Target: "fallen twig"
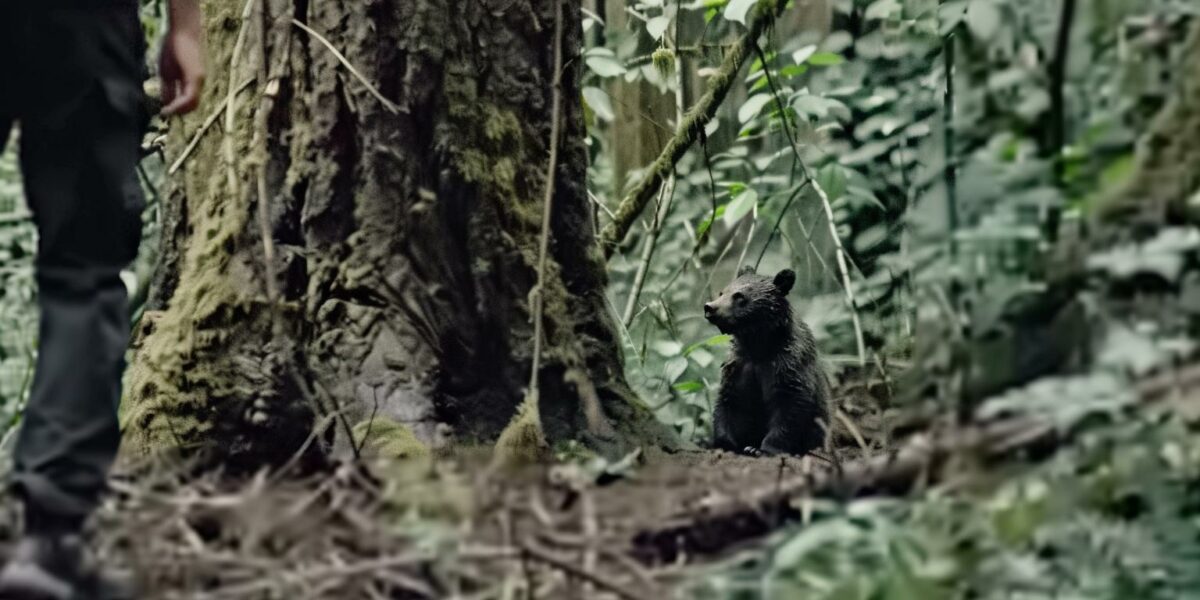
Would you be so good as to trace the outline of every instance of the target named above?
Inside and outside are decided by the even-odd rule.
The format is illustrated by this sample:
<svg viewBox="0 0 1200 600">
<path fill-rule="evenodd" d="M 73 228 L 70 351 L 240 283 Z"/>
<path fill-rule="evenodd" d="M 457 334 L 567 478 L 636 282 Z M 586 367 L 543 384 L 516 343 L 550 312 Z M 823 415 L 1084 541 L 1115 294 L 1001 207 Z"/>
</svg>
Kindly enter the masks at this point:
<svg viewBox="0 0 1200 600">
<path fill-rule="evenodd" d="M 831 496 L 847 498 L 866 494 L 903 494 L 909 490 L 922 473 L 936 469 L 950 456 L 976 452 L 992 458 L 1020 448 L 1030 448 L 1052 439 L 1056 431 L 1052 426 L 1023 416 L 982 427 L 971 427 L 951 432 L 939 438 L 919 436 L 896 452 L 845 463 L 840 475 L 832 469 L 781 481 L 777 484 L 751 491 L 739 497 L 711 503 L 690 514 L 682 514 L 661 527 L 640 532 L 633 541 L 635 556 L 647 564 L 671 562 L 682 556 L 714 554 L 741 542 L 762 536 L 776 528 L 779 523 L 795 520 L 798 516 L 790 504 L 790 499 L 801 496 Z"/>
<path fill-rule="evenodd" d="M 592 571 L 585 570 L 571 563 L 554 556 L 528 541 L 520 546 L 525 555 L 540 562 L 573 576 L 591 583 L 626 600 L 651 600 L 647 597 L 614 582 L 610 578 L 601 576 Z"/>
</svg>

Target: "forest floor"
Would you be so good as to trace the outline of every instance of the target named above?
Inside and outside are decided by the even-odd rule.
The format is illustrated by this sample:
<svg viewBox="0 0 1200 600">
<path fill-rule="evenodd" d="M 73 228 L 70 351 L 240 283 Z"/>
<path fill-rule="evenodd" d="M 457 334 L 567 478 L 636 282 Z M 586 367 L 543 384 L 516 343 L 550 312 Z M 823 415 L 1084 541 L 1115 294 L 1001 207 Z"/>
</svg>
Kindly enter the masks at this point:
<svg viewBox="0 0 1200 600">
<path fill-rule="evenodd" d="M 494 472 L 481 451 L 416 463 L 395 463 L 343 468 L 302 479 L 275 479 L 265 474 L 236 482 L 214 475 L 189 482 L 165 469 L 114 482 L 115 493 L 95 521 L 93 538 L 99 557 L 135 579 L 143 598 L 516 598 L 664 598 L 664 592 L 684 586 L 697 569 L 736 552 L 739 543 L 751 543 L 794 515 L 781 512 L 758 519 L 742 517 L 702 530 L 684 545 L 661 539 L 675 524 L 686 528 L 707 512 L 730 506 L 753 506 L 753 496 L 829 467 L 815 458 L 752 458 L 725 453 L 698 451 L 640 457 L 626 474 L 602 475 L 571 463 Z M 3 502 L 0 538 L 10 541 L 16 516 L 11 502 Z"/>
<path fill-rule="evenodd" d="M 748 457 L 711 451 L 637 453 L 615 463 L 583 458 L 513 470 L 493 468 L 489 449 L 471 449 L 420 461 L 345 464 L 300 478 L 265 473 L 237 479 L 213 473 L 196 478 L 175 467 L 142 468 L 113 480 L 113 493 L 93 524 L 93 544 L 101 561 L 136 580 L 141 599 L 293 599 L 460 598 L 464 599 L 573 598 L 661 599 L 686 596 L 711 570 L 752 555 L 773 532 L 808 519 L 816 499 L 906 493 L 939 482 L 962 491 L 1002 472 L 1049 457 L 1067 438 L 1054 427 L 1019 415 L 961 426 L 934 419 L 881 451 L 855 457 L 852 447 L 838 449 L 839 465 L 815 458 Z M 1183 367 L 1149 378 L 1141 388 L 1142 401 L 1160 406 L 1200 406 L 1200 367 Z M 17 515 L 12 501 L 0 503 L 0 552 L 13 535 Z"/>
<path fill-rule="evenodd" d="M 1040 417 L 1015 414 L 959 425 L 949 417 L 893 419 L 887 444 L 871 426 L 872 414 L 852 411 L 860 436 L 838 435 L 837 464 L 813 457 L 749 457 L 710 451 L 636 453 L 614 463 L 584 456 L 513 470 L 493 467 L 490 448 L 464 449 L 426 459 L 400 462 L 361 460 L 302 477 L 266 473 L 238 479 L 213 472 L 196 478 L 178 466 L 142 467 L 115 478 L 111 497 L 93 522 L 93 546 L 104 563 L 133 579 L 145 599 L 337 599 L 418 598 L 502 599 L 613 598 L 629 600 L 695 597 L 693 592 L 708 573 L 761 552 L 764 540 L 787 525 L 806 522 L 821 498 L 845 499 L 873 495 L 902 495 L 933 486 L 964 494 L 1052 456 L 1073 434 Z M 1200 414 L 1200 365 L 1174 367 L 1142 380 L 1137 393 L 1141 406 Z M 12 501 L 0 501 L 0 555 L 13 536 L 17 515 Z"/>
</svg>

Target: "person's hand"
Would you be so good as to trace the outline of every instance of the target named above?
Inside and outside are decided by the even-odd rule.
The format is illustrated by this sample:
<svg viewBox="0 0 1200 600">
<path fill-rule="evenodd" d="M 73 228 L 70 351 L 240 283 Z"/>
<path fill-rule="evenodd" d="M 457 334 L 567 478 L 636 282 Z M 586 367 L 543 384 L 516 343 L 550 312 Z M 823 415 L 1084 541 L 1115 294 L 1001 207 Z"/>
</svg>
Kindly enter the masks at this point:
<svg viewBox="0 0 1200 600">
<path fill-rule="evenodd" d="M 193 111 L 198 105 L 205 78 L 204 43 L 199 0 L 170 0 L 169 28 L 164 39 L 160 61 L 160 73 L 162 81 L 162 100 L 164 105 L 161 112 L 164 116 L 182 115 Z"/>
</svg>

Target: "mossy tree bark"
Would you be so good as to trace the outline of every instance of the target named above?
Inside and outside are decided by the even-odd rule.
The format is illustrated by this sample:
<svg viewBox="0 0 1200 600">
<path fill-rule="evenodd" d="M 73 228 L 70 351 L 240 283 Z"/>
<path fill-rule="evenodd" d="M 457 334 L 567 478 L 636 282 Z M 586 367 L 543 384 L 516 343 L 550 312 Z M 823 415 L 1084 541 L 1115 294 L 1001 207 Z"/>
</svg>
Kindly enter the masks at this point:
<svg viewBox="0 0 1200 600">
<path fill-rule="evenodd" d="M 210 0 L 205 3 L 211 80 L 201 112 L 172 125 L 168 150 L 174 160 L 197 135 L 201 139 L 171 183 L 164 223 L 163 258 L 150 311 L 139 329 L 123 412 L 128 452 L 151 452 L 166 448 L 211 449 L 228 464 L 258 465 L 288 459 L 322 420 L 326 449 L 357 437 L 345 432 L 378 421 L 377 431 L 406 430 L 425 443 L 494 440 L 515 415 L 530 381 L 532 338 L 530 291 L 534 288 L 552 118 L 555 1 L 321 0 Z M 549 268 L 543 288 L 545 330 L 537 412 L 546 442 L 579 439 L 612 452 L 634 444 L 673 445 L 674 439 L 638 401 L 624 380 L 617 331 L 603 295 L 607 279 L 585 190 L 586 148 L 579 90 L 581 23 L 578 3 L 564 1 L 562 133 L 553 203 Z M 268 270 L 257 214 L 261 173 L 275 262 Z M 203 123 L 230 96 L 234 101 L 206 132 Z M 269 302 L 267 280 L 276 281 L 281 302 Z M 344 54 L 345 63 L 322 40 Z"/>
</svg>

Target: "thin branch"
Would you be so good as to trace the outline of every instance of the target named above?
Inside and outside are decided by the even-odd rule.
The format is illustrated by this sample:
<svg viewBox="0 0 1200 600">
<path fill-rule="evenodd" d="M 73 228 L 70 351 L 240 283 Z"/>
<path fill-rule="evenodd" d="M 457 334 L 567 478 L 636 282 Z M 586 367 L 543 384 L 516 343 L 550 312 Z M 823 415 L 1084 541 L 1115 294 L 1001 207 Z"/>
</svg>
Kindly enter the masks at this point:
<svg viewBox="0 0 1200 600">
<path fill-rule="evenodd" d="M 227 191 L 230 198 L 238 198 L 238 179 L 236 169 L 237 157 L 235 153 L 233 139 L 237 112 L 236 95 L 237 97 L 236 81 L 238 66 L 246 39 L 247 30 L 255 0 L 247 0 L 241 15 L 241 23 L 230 59 L 228 89 L 225 104 L 224 122 L 225 128 L 222 144 L 222 152 L 225 163 Z"/>
<path fill-rule="evenodd" d="M 835 411 L 835 417 L 844 425 L 854 438 L 856 442 L 864 452 L 864 456 L 871 451 L 864 437 L 858 428 L 845 412 L 838 408 Z"/>
<path fill-rule="evenodd" d="M 1070 46 L 1070 40 L 1076 4 L 1075 0 L 1062 0 L 1062 8 L 1056 42 L 1054 56 L 1049 66 L 1050 92 L 1051 101 L 1050 118 L 1045 153 L 1051 157 L 1056 181 L 1061 185 L 1063 181 L 1065 169 L 1062 153 L 1066 138 L 1066 114 L 1064 93 L 1066 72 Z M 1050 243 L 1056 241 L 1061 213 L 1061 207 L 1053 206 L 1047 211 L 1045 224 L 1045 236 Z"/>
<path fill-rule="evenodd" d="M 599 545 L 596 541 L 599 536 L 599 525 L 597 516 L 596 501 L 592 493 L 584 488 L 581 492 L 580 502 L 581 506 L 581 527 L 583 534 L 588 541 L 584 544 L 581 564 L 583 571 L 592 572 L 596 570 L 599 559 Z M 592 597 L 594 592 L 592 584 L 584 584 L 584 597 Z"/>
<path fill-rule="evenodd" d="M 1053 57 L 1049 65 L 1049 70 L 1051 106 L 1050 115 L 1051 122 L 1047 132 L 1045 152 L 1054 157 L 1054 166 L 1056 177 L 1062 179 L 1063 166 L 1060 155 L 1065 141 L 1065 103 L 1064 94 L 1066 70 L 1070 46 L 1070 40 L 1076 4 L 1075 0 L 1062 0 L 1061 13 Z"/>
<path fill-rule="evenodd" d="M 710 294 L 714 293 L 712 283 L 717 269 L 717 265 L 721 264 L 727 254 L 732 247 L 733 243 L 736 238 L 736 233 L 744 221 L 740 221 L 734 225 L 726 242 L 724 247 L 719 254 L 715 261 L 711 263 L 713 266 L 710 270 L 704 287 Z"/>
<path fill-rule="evenodd" d="M 213 113 L 209 115 L 199 129 L 193 136 L 182 152 L 170 166 L 167 171 L 168 176 L 173 175 L 179 170 L 194 151 L 207 132 L 225 111 L 229 104 L 230 98 L 227 96 Z M 254 77 L 245 81 L 239 86 L 235 92 L 235 96 L 251 86 L 255 81 Z"/>
<path fill-rule="evenodd" d="M 538 261 L 537 282 L 530 294 L 533 306 L 532 316 L 534 323 L 533 353 L 529 392 L 532 398 L 537 398 L 543 334 L 544 287 L 549 242 L 561 123 L 563 52 L 562 53 L 563 25 L 562 4 L 560 0 L 555 0 L 554 67 L 552 101 L 550 148 L 547 170 L 541 236 Z"/>
<path fill-rule="evenodd" d="M 836 225 L 830 201 L 825 191 L 816 179 L 811 179 L 811 185 L 818 195 L 823 206 L 833 242 L 835 247 L 838 270 L 841 276 L 847 308 L 850 312 L 855 332 L 857 349 L 860 361 L 860 366 L 866 366 L 866 354 L 864 337 L 847 265 L 846 252 L 838 234 Z"/>
<path fill-rule="evenodd" d="M 277 314 L 280 297 L 275 272 L 276 254 L 269 213 L 270 198 L 267 185 L 266 164 L 268 159 L 266 146 L 268 117 L 274 106 L 280 85 L 278 77 L 273 77 L 267 81 L 256 117 L 256 124 L 251 146 L 257 155 L 255 161 L 257 197 L 256 211 L 264 257 L 264 276 L 268 300 L 272 312 L 276 335 L 282 334 L 282 324 Z M 263 48 L 264 56 L 267 50 Z"/>
<path fill-rule="evenodd" d="M 525 555 L 542 563 L 593 584 L 598 588 L 605 590 L 616 595 L 624 600 L 649 600 L 649 598 L 612 581 L 607 577 L 603 577 L 592 571 L 585 570 L 571 563 L 554 556 L 545 550 L 527 541 L 520 547 Z"/>
<path fill-rule="evenodd" d="M 610 258 L 627 234 L 633 223 L 683 156 L 697 139 L 711 120 L 731 88 L 738 80 L 737 75 L 761 36 L 786 7 L 787 2 L 776 2 L 773 10 L 756 10 L 747 31 L 730 49 L 717 73 L 710 79 L 708 92 L 696 102 L 679 125 L 676 134 L 666 145 L 658 157 L 645 171 L 641 179 L 622 200 L 616 211 L 616 218 L 605 227 L 601 235 L 601 243 L 606 258 Z"/>
<path fill-rule="evenodd" d="M 623 324 L 627 327 L 631 326 L 638 301 L 651 265 L 660 232 L 669 212 L 673 197 L 673 188 L 669 196 L 664 196 L 673 185 L 669 184 L 659 189 L 660 199 L 657 203 L 658 207 L 655 211 L 653 221 L 649 226 L 629 296 L 622 317 Z M 669 182 L 674 180 L 673 173 Z"/>
<path fill-rule="evenodd" d="M 830 200 L 826 192 L 809 170 L 800 155 L 800 149 L 791 128 L 791 123 L 785 115 L 783 128 L 793 152 L 793 167 L 799 169 L 801 174 L 817 194 L 825 213 L 831 237 L 835 247 L 835 255 L 844 293 L 847 308 L 850 312 L 855 333 L 860 366 L 865 367 L 867 362 L 864 336 L 851 282 L 846 251 L 838 234 Z M 773 97 L 782 104 L 782 95 L 771 72 L 767 58 L 756 42 L 753 47 L 762 63 Z"/>
<path fill-rule="evenodd" d="M 774 238 L 779 232 L 782 222 L 795 200 L 800 196 L 804 189 L 809 183 L 808 179 L 798 187 L 794 193 L 789 196 L 787 201 L 783 207 L 770 232 L 767 239 L 764 243 L 754 264 L 755 269 L 757 269 L 770 246 Z"/>
<path fill-rule="evenodd" d="M 301 29 L 316 39 L 329 50 L 348 71 L 365 86 L 370 93 L 382 104 L 387 111 L 393 114 L 408 113 L 407 109 L 398 105 L 387 98 L 368 79 L 330 42 L 324 37 L 297 19 L 293 19 L 292 24 Z"/>
<path fill-rule="evenodd" d="M 224 599 L 240 597 L 257 597 L 281 584 L 296 586 L 309 582 L 330 579 L 345 580 L 351 578 L 400 567 L 418 565 L 429 559 L 416 553 L 388 556 L 347 564 L 334 564 L 295 570 L 258 577 L 242 583 L 231 585 L 209 592 L 196 595 L 196 599 Z"/>
<path fill-rule="evenodd" d="M 634 283 L 623 316 L 623 321 L 626 327 L 631 326 L 636 306 L 650 268 L 659 237 L 671 210 L 675 194 L 677 177 L 673 167 L 666 184 L 660 191 L 661 200 L 659 209 L 655 212 L 653 224 L 649 232 L 638 269 L 635 275 Z M 676 77 L 675 103 L 676 113 L 676 123 L 681 123 L 685 117 L 683 65 L 681 56 L 677 48 L 678 32 L 678 17 L 676 17 L 676 43 L 672 44 L 672 52 Z"/>
<path fill-rule="evenodd" d="M 957 176 L 955 150 L 954 109 L 954 84 L 955 40 L 952 32 L 943 41 L 946 86 L 944 94 L 943 120 L 944 130 L 944 169 L 943 173 L 946 189 L 949 253 L 951 261 L 956 260 L 958 252 L 956 235 L 958 229 Z"/>
<path fill-rule="evenodd" d="M 740 271 L 745 261 L 747 253 L 756 231 L 758 221 L 757 220 L 757 209 L 751 210 L 750 219 L 750 226 L 741 252 L 738 259 L 734 273 Z"/>
<path fill-rule="evenodd" d="M 686 226 L 691 234 L 694 241 L 690 254 L 675 272 L 660 292 L 660 297 L 667 289 L 671 289 L 675 282 L 686 270 L 690 263 L 694 263 L 698 271 L 703 268 L 697 256 L 711 233 L 711 225 L 716 221 L 718 206 L 718 201 L 716 193 L 715 179 L 712 171 L 711 158 L 708 151 L 707 134 L 701 129 L 699 140 L 704 157 L 705 168 L 708 175 L 711 204 L 711 212 L 708 218 L 709 226 L 703 234 L 692 231 L 690 224 L 685 222 Z"/>
</svg>

